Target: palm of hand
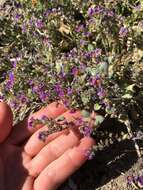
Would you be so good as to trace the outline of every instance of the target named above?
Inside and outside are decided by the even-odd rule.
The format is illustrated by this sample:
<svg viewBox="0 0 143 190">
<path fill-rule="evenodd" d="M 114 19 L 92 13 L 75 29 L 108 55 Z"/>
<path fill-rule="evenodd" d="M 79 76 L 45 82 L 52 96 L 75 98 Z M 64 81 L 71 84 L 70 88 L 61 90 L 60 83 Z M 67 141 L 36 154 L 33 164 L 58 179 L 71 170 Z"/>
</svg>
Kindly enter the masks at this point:
<svg viewBox="0 0 143 190">
<path fill-rule="evenodd" d="M 95 142 L 90 138 L 83 138 L 79 135 L 78 131 L 66 130 L 51 135 L 50 134 L 45 143 L 41 142 L 37 137 L 40 131 L 44 130 L 46 128 L 43 126 L 38 126 L 34 129 L 27 129 L 27 120 L 20 123 L 12 128 L 12 114 L 10 109 L 5 103 L 0 103 L 0 143 L 0 190 L 12 190 L 10 189 L 19 190 L 54 190 L 69 176 L 76 170 L 86 161 L 86 157 L 81 152 L 90 148 Z M 62 106 L 57 108 L 54 103 L 41 110 L 31 116 L 36 118 L 40 118 L 43 114 L 49 117 L 55 118 L 61 114 L 70 120 L 71 116 L 67 110 Z M 79 112 L 74 114 L 79 118 Z M 62 173 L 58 173 L 58 171 L 62 171 Z"/>
<path fill-rule="evenodd" d="M 26 168 L 26 163 L 30 162 L 31 158 L 28 154 L 24 151 L 22 146 L 17 146 L 13 145 L 8 142 L 6 142 L 1 145 L 0 146 L 0 169 L 1 174 L 0 175 L 0 189 L 5 190 L 5 189 L 8 190 L 12 189 L 12 187 L 16 190 L 32 190 L 33 188 L 33 177 L 28 175 L 28 172 Z"/>
</svg>

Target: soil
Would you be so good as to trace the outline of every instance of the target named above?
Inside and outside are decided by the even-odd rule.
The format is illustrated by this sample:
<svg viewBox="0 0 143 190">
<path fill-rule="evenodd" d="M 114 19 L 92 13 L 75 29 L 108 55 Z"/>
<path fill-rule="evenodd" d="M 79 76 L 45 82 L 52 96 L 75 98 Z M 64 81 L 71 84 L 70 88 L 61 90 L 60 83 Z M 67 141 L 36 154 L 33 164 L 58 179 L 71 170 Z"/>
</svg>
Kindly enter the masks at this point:
<svg viewBox="0 0 143 190">
<path fill-rule="evenodd" d="M 97 150 L 94 159 L 85 163 L 83 167 L 79 169 L 76 173 L 71 176 L 70 180 L 68 180 L 57 190 L 132 190 L 139 189 L 131 185 L 129 186 L 127 182 L 127 177 L 132 175 L 137 176 L 141 174 L 143 175 L 143 165 L 142 156 L 140 159 L 137 153 L 135 148 L 134 141 L 131 139 L 118 140 L 116 139 L 111 145 L 105 146 L 101 150 Z M 105 131 L 111 133 L 111 131 L 114 133 L 120 132 L 124 130 L 125 133 L 125 127 L 121 124 L 116 125 L 118 124 L 113 120 L 111 121 L 107 121 L 108 125 L 104 126 L 99 130 Z M 142 148 L 142 141 L 141 139 L 138 143 L 139 147 Z M 97 146 L 99 146 L 98 142 L 97 141 Z"/>
</svg>

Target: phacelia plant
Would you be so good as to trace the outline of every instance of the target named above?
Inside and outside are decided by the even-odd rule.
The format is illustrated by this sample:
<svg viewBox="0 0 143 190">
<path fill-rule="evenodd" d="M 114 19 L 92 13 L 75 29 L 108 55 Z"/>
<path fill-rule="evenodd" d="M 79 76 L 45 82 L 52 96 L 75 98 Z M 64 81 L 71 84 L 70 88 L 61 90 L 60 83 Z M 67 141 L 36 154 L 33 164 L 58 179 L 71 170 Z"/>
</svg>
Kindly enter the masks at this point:
<svg viewBox="0 0 143 190">
<path fill-rule="evenodd" d="M 65 106 L 72 110 L 82 110 L 83 116 L 87 119 L 91 113 L 96 112 L 99 114 L 92 123 L 92 125 L 99 126 L 106 116 L 115 117 L 126 124 L 129 121 L 134 124 L 141 125 L 143 117 L 143 2 L 140 0 L 90 0 L 86 1 L 78 0 L 58 0 L 50 1 L 38 0 L 32 1 L 26 0 L 12 1 L 8 0 L 0 5 L 0 72 L 1 76 L 0 81 L 0 98 L 8 102 L 14 111 L 15 115 L 15 122 L 18 114 L 20 119 L 24 118 L 30 109 L 36 109 L 40 106 L 55 101 L 62 101 Z M 81 130 L 85 135 L 96 131 L 89 130 L 89 121 L 86 120 Z"/>
</svg>

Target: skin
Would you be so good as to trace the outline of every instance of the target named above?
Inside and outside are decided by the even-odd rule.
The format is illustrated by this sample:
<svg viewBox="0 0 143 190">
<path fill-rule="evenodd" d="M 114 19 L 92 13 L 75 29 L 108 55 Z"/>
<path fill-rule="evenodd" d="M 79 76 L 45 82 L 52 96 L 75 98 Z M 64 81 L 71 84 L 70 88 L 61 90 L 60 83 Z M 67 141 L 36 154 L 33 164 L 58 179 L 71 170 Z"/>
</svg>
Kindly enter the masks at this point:
<svg viewBox="0 0 143 190">
<path fill-rule="evenodd" d="M 1 102 L 0 105 L 0 190 L 12 190 L 10 189 L 19 190 L 56 190 L 59 186 L 61 184 L 85 162 L 87 158 L 85 156 L 84 152 L 87 150 L 95 143 L 93 139 L 89 137 L 82 137 L 79 132 L 77 128 L 63 130 L 62 132 L 59 132 L 49 135 L 45 143 L 37 139 L 39 131 L 43 131 L 46 127 L 38 125 L 34 128 L 28 128 L 28 121 L 31 117 L 38 118 L 44 115 L 48 117 L 52 117 L 53 119 L 63 114 L 68 121 L 73 121 L 75 117 L 81 117 L 80 112 L 71 113 L 61 104 L 57 107 L 55 102 L 51 104 L 37 112 L 31 115 L 23 121 L 18 124 L 14 126 L 12 125 L 13 121 L 13 116 L 11 110 L 7 104 Z"/>
</svg>

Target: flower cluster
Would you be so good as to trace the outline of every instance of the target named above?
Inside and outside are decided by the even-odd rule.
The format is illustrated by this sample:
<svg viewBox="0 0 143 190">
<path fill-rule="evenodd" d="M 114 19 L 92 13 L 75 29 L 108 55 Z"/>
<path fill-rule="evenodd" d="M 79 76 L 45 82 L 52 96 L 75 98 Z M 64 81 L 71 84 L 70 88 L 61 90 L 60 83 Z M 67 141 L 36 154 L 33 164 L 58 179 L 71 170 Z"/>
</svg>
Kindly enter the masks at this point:
<svg viewBox="0 0 143 190">
<path fill-rule="evenodd" d="M 127 179 L 127 183 L 129 186 L 133 186 L 134 187 L 137 189 L 142 189 L 143 187 L 143 175 L 138 175 L 140 176 L 128 176 Z"/>
<path fill-rule="evenodd" d="M 138 0 L 124 1 L 93 1 L 89 1 L 86 3 L 73 0 L 67 0 L 63 5 L 63 1 L 48 1 L 50 2 L 21 0 L 18 3 L 14 1 L 7 1 L 0 7 L 1 15 L 0 29 L 1 37 L 0 51 L 1 55 L 0 60 L 0 72 L 1 76 L 0 83 L 0 99 L 6 100 L 14 110 L 15 117 L 16 119 L 21 112 L 24 118 L 28 111 L 54 101 L 61 100 L 70 110 L 78 109 L 85 110 L 90 113 L 93 111 L 104 111 L 106 115 L 119 118 L 125 118 L 129 117 L 134 122 L 138 121 L 140 123 L 141 114 L 143 109 L 140 105 L 139 100 L 143 95 L 143 79 L 142 71 L 143 53 L 142 49 L 143 39 L 142 35 L 143 29 L 142 25 L 143 7 L 142 2 Z M 87 124 L 82 130 L 85 135 L 93 133 Z M 5 9 L 11 2 L 9 12 Z M 136 113 L 132 114 L 133 110 L 136 106 Z"/>
</svg>

